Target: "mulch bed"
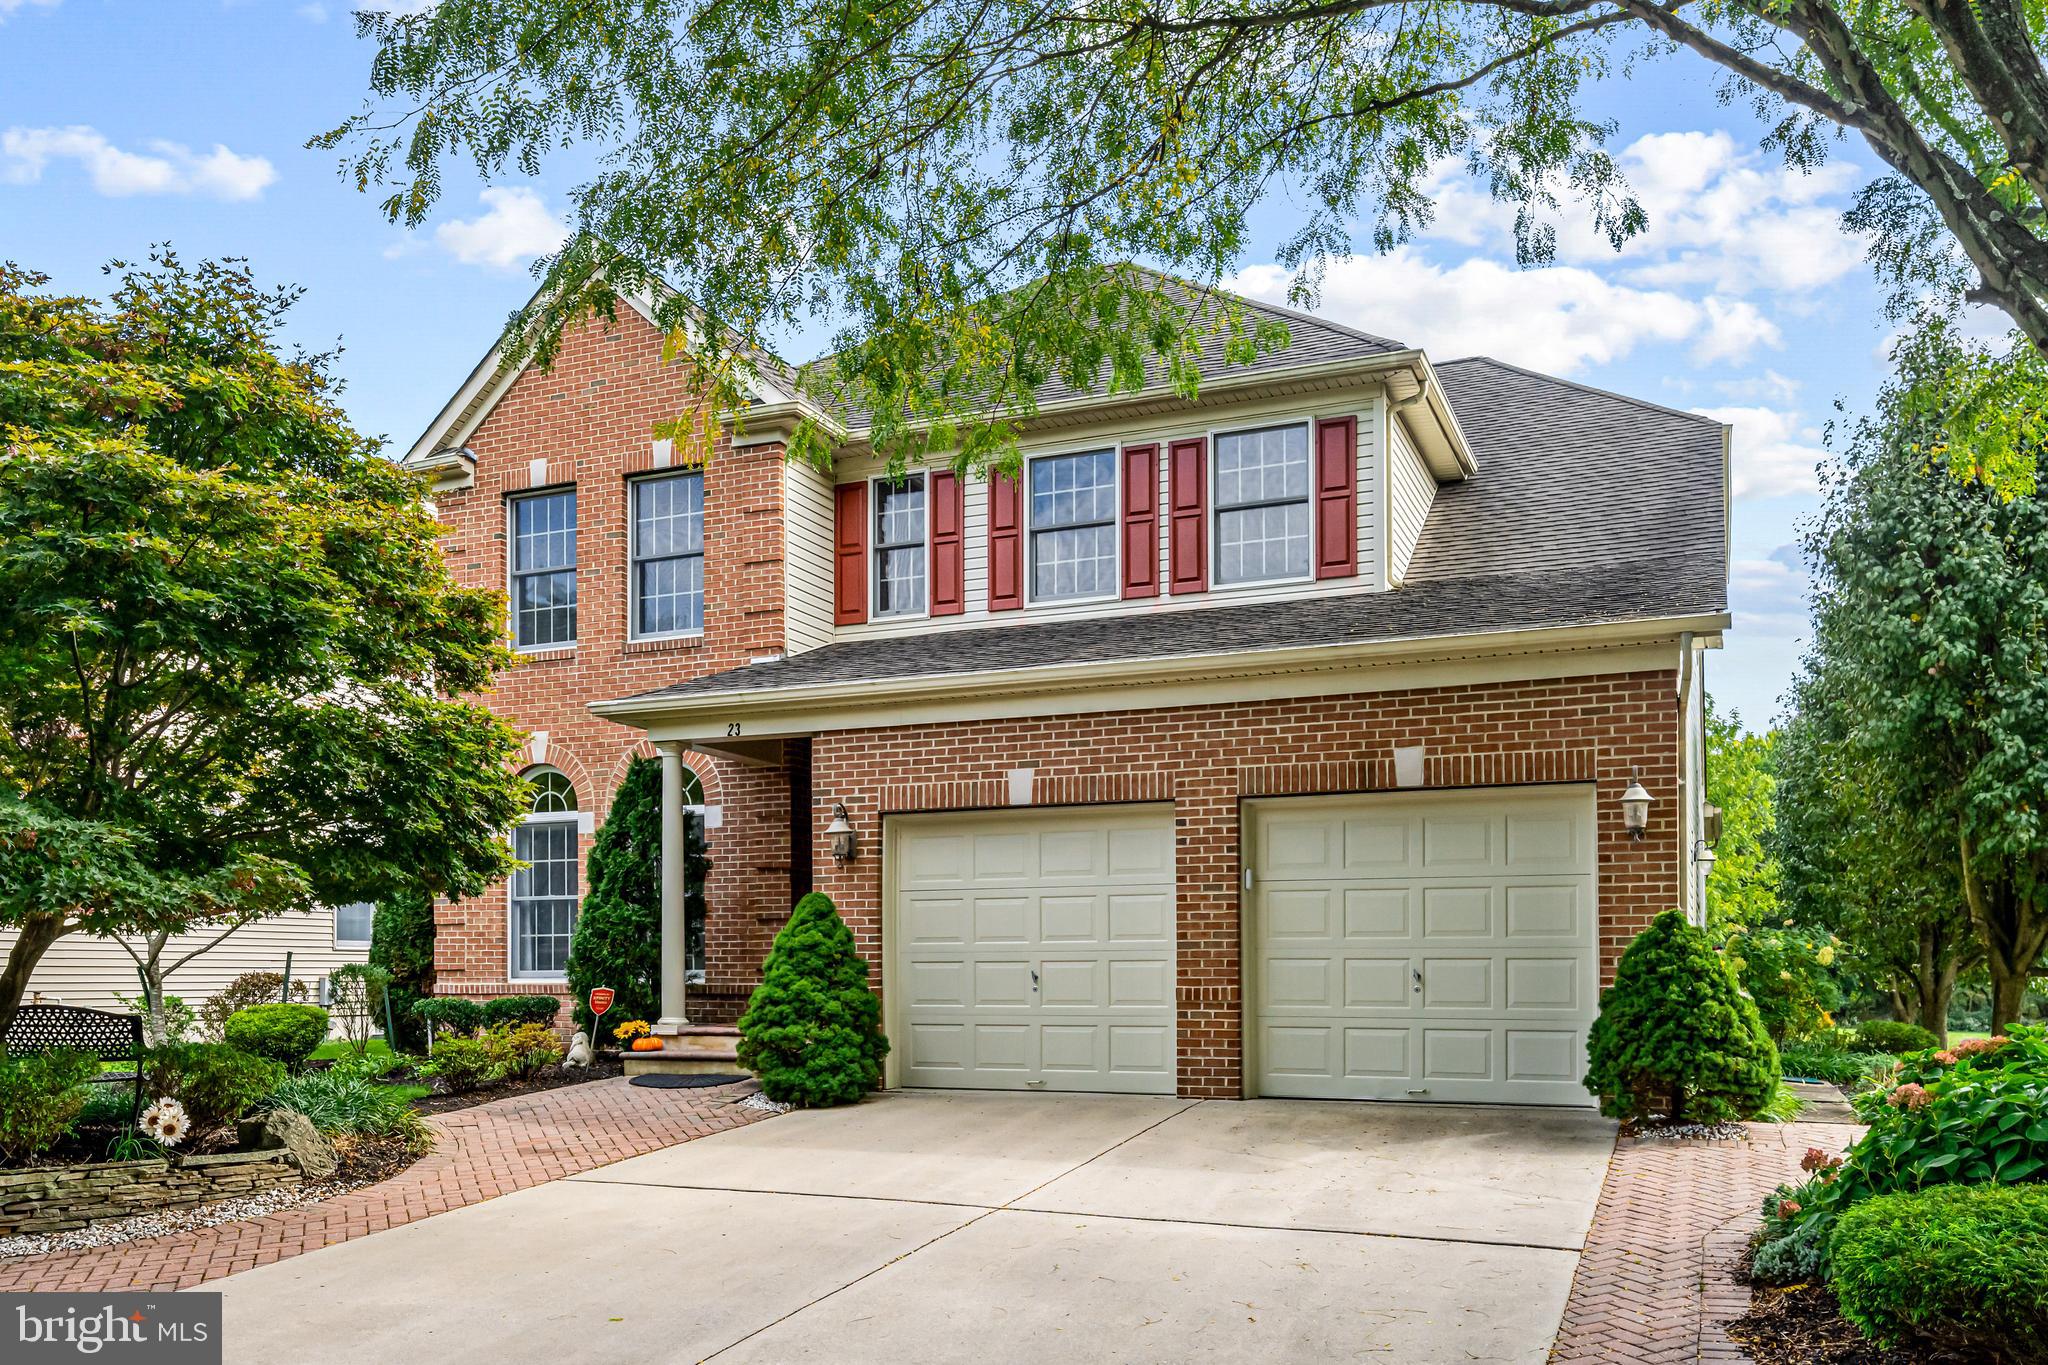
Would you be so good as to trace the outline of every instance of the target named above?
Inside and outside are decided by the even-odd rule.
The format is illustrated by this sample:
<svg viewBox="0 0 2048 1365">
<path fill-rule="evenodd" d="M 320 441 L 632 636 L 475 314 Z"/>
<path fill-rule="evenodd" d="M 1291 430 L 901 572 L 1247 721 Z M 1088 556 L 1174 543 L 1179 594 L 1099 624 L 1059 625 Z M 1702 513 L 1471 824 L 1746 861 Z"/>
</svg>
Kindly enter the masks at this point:
<svg viewBox="0 0 2048 1365">
<path fill-rule="evenodd" d="M 490 1102 L 623 1075 L 623 1062 L 617 1057 L 600 1054 L 588 1068 L 570 1069 L 557 1066 L 549 1067 L 529 1079 L 501 1083 L 463 1092 L 425 1096 L 411 1102 L 415 1111 L 422 1114 L 440 1114 L 459 1110 Z"/>
<path fill-rule="evenodd" d="M 1823 1285 L 1808 1284 L 1789 1287 L 1753 1286 L 1749 1313 L 1725 1327 L 1729 1336 L 1746 1348 L 1757 1365 L 1919 1365 L 1932 1362 L 1926 1355 L 1889 1351 L 1875 1347 L 1841 1316 L 1833 1292 Z"/>
</svg>

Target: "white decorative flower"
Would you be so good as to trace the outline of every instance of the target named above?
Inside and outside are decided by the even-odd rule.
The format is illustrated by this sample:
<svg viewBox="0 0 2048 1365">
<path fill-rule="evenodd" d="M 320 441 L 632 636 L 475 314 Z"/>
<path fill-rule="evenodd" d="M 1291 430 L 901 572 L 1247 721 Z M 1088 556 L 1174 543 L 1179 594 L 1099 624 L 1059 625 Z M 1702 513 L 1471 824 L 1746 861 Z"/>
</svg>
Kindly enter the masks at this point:
<svg viewBox="0 0 2048 1365">
<path fill-rule="evenodd" d="M 192 1125 L 189 1116 L 179 1101 L 170 1097 L 160 1097 L 143 1112 L 138 1125 L 142 1132 L 167 1147 L 175 1145 L 190 1133 Z"/>
</svg>

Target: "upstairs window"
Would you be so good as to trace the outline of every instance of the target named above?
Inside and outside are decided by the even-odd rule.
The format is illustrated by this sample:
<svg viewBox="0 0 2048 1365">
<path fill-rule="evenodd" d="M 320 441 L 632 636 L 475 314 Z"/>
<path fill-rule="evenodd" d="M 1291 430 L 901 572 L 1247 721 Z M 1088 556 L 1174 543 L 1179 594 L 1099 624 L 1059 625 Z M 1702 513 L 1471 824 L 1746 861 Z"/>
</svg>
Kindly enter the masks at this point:
<svg viewBox="0 0 2048 1365">
<path fill-rule="evenodd" d="M 703 630 L 703 476 L 700 471 L 636 480 L 630 485 L 632 509 L 631 558 L 631 614 L 635 639 L 687 634 Z"/>
<path fill-rule="evenodd" d="M 1310 573 L 1310 471 L 1308 426 L 1295 425 L 1220 435 L 1215 441 L 1215 582 L 1220 585 L 1303 578 Z"/>
<path fill-rule="evenodd" d="M 337 948 L 368 946 L 372 938 L 374 906 L 367 901 L 333 907 L 334 922 L 333 941 Z"/>
<path fill-rule="evenodd" d="M 526 651 L 574 644 L 577 637 L 576 531 L 577 505 L 574 489 L 517 498 L 511 502 L 512 542 L 510 555 L 512 624 L 515 647 Z"/>
<path fill-rule="evenodd" d="M 1107 450 L 1041 458 L 1029 465 L 1029 513 L 1032 601 L 1041 602 L 1107 597 L 1117 594 L 1117 499 L 1115 451 Z"/>
<path fill-rule="evenodd" d="M 874 617 L 879 618 L 923 613 L 927 604 L 927 524 L 925 475 L 915 473 L 898 480 L 877 480 L 873 486 L 874 514 Z"/>
<path fill-rule="evenodd" d="M 580 901 L 579 827 L 576 790 L 566 776 L 553 768 L 536 768 L 524 774 L 534 789 L 530 813 L 513 832 L 513 853 L 525 865 L 513 872 L 510 882 L 510 976 L 514 979 L 562 979 Z"/>
</svg>

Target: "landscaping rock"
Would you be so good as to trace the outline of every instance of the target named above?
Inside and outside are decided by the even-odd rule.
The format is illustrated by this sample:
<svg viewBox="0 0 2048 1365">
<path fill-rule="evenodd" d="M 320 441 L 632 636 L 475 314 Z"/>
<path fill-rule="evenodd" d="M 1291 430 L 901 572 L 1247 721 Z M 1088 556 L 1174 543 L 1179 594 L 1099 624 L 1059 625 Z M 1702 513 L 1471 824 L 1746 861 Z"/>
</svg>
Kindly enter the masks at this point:
<svg viewBox="0 0 2048 1365">
<path fill-rule="evenodd" d="M 331 1178 L 338 1169 L 338 1158 L 332 1145 L 303 1113 L 288 1108 L 276 1108 L 243 1122 L 237 1131 L 244 1146 L 264 1148 L 283 1147 L 307 1180 L 319 1181 Z"/>
</svg>

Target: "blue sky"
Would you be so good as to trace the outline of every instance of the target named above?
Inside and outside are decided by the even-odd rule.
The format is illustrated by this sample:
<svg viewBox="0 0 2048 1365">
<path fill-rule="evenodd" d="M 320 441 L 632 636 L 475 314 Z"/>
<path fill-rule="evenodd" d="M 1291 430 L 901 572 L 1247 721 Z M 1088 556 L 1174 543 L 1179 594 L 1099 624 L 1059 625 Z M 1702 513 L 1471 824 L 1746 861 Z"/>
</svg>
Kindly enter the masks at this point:
<svg viewBox="0 0 2048 1365">
<path fill-rule="evenodd" d="M 370 56 L 342 4 L 296 0 L 0 0 L 0 253 L 79 293 L 102 289 L 101 263 L 169 239 L 185 256 L 246 255 L 262 279 L 306 286 L 295 324 L 307 344 L 345 343 L 346 404 L 360 428 L 409 444 L 531 289 L 526 266 L 559 237 L 572 168 L 484 187 L 453 173 L 436 220 L 412 235 L 392 227 L 304 140 L 359 107 Z M 1887 327 L 1859 245 L 1840 231 L 1839 214 L 1875 164 L 1858 145 L 1843 143 L 1821 171 L 1805 176 L 1756 148 L 1761 129 L 1742 101 L 1721 105 L 1703 63 L 1674 56 L 1598 92 L 1599 111 L 1620 124 L 1613 144 L 1652 219 L 1648 232 L 1617 254 L 1572 213 L 1561 217 L 1559 262 L 1541 271 L 1516 268 L 1507 212 L 1455 172 L 1444 175 L 1436 226 L 1391 257 L 1364 256 L 1331 268 L 1320 312 L 1366 330 L 1424 345 L 1439 359 L 1482 353 L 1731 422 L 1735 426 L 1734 613 L 1727 649 L 1709 659 L 1710 690 L 1754 727 L 1770 718 L 1797 662 L 1806 624 L 1796 528 L 1814 509 L 1814 466 L 1837 399 L 1860 409 L 1881 380 Z M 1285 277 L 1253 258 L 1237 279 L 1247 292 L 1281 298 Z M 1269 220 L 1277 241 L 1288 205 L 1272 204 Z"/>
</svg>

